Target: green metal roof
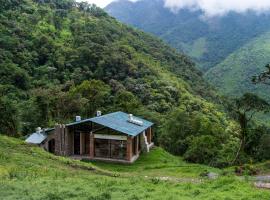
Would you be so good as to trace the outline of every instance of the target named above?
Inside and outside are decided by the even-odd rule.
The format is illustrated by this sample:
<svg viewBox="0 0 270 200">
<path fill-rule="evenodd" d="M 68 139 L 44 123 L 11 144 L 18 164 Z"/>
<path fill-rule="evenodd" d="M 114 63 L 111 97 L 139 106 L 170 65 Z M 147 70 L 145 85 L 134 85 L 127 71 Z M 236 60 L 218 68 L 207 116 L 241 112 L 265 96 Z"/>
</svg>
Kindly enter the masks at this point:
<svg viewBox="0 0 270 200">
<path fill-rule="evenodd" d="M 133 117 L 133 118 L 142 122 L 142 123 L 143 124 L 139 125 L 129 122 L 129 116 L 127 113 L 121 112 L 116 112 L 112 113 L 89 119 L 90 121 L 107 127 L 117 131 L 128 135 L 135 136 L 141 133 L 153 125 L 153 123 L 149 121 L 142 119 L 143 118 Z"/>
<path fill-rule="evenodd" d="M 72 126 L 89 122 L 92 122 L 109 128 L 122 133 L 132 136 L 136 136 L 144 131 L 153 125 L 153 123 L 151 122 L 138 117 L 133 117 L 134 119 L 143 122 L 140 125 L 129 122 L 129 114 L 122 112 L 118 111 L 120 112 L 116 112 L 100 116 L 79 121 L 66 124 L 66 126 Z M 53 128 L 50 129 L 46 129 L 45 131 L 44 129 L 42 133 L 34 133 L 27 138 L 26 142 L 30 143 L 39 144 L 43 142 L 47 137 L 47 133 L 55 129 Z"/>
</svg>

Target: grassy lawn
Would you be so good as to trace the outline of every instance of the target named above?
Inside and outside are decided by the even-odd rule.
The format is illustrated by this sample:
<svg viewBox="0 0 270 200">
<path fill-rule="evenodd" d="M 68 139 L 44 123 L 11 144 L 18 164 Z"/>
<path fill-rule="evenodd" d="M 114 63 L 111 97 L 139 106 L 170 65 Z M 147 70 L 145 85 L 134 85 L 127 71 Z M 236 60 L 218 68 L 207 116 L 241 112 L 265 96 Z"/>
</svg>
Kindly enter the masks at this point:
<svg viewBox="0 0 270 200">
<path fill-rule="evenodd" d="M 180 158 L 172 155 L 165 151 L 161 148 L 155 147 L 148 153 L 143 153 L 140 157 L 135 163 L 131 165 L 127 165 L 111 163 L 110 164 L 102 162 L 90 162 L 94 165 L 106 170 L 118 172 L 122 174 L 136 176 L 164 177 L 165 176 L 180 178 L 199 178 L 200 174 L 206 171 L 212 171 L 210 172 L 220 173 L 220 170 L 206 166 L 202 165 L 192 164 L 187 163 Z"/>
<path fill-rule="evenodd" d="M 197 174 L 206 169 L 219 172 L 219 170 L 214 169 L 203 166 L 187 164 L 179 158 L 172 156 L 161 149 L 157 148 L 150 154 L 144 155 L 133 165 L 128 166 L 124 165 L 97 163 L 86 163 L 54 156 L 36 147 L 30 147 L 19 140 L 6 137 L 0 135 L 0 199 L 7 200 L 12 199 L 29 200 L 33 199 L 46 200 L 61 200 L 65 199 L 96 200 L 124 199 L 133 200 L 150 199 L 191 200 L 230 200 L 234 199 L 251 200 L 255 199 L 260 200 L 269 200 L 270 196 L 270 191 L 255 189 L 250 182 L 241 181 L 234 177 L 221 177 L 215 181 L 205 180 L 200 183 L 161 181 L 154 178 L 143 178 L 142 176 L 165 176 L 188 177 L 199 178 Z M 114 177 L 115 171 L 119 172 L 120 176 Z"/>
</svg>

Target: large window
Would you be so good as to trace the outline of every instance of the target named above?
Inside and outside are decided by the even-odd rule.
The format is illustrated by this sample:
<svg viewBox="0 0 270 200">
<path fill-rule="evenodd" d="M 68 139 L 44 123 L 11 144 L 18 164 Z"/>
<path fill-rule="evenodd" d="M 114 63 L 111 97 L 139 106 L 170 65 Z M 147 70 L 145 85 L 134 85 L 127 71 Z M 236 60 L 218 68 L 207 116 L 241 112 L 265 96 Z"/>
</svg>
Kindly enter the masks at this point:
<svg viewBox="0 0 270 200">
<path fill-rule="evenodd" d="M 113 140 L 99 139 L 95 139 L 95 157 L 105 158 L 120 159 L 126 159 L 126 141 L 120 140 Z"/>
</svg>

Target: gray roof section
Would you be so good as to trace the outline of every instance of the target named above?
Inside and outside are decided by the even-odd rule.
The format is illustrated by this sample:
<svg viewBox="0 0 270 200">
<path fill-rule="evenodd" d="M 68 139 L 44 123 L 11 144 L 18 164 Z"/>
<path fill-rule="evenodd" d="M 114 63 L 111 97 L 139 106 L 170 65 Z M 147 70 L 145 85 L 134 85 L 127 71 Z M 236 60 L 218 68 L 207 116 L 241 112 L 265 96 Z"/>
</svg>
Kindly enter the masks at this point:
<svg viewBox="0 0 270 200">
<path fill-rule="evenodd" d="M 129 116 L 127 113 L 121 112 L 114 112 L 116 113 L 111 113 L 106 115 L 102 115 L 102 116 L 89 119 L 89 120 L 93 122 L 110 128 L 117 131 L 128 135 L 135 136 L 141 133 L 153 125 L 153 123 L 138 117 L 132 117 L 135 119 L 143 122 L 143 124 L 141 125 L 137 125 L 129 122 Z"/>
<path fill-rule="evenodd" d="M 25 140 L 27 143 L 34 144 L 40 144 L 47 138 L 47 134 L 45 133 L 37 132 L 32 134 Z"/>
</svg>

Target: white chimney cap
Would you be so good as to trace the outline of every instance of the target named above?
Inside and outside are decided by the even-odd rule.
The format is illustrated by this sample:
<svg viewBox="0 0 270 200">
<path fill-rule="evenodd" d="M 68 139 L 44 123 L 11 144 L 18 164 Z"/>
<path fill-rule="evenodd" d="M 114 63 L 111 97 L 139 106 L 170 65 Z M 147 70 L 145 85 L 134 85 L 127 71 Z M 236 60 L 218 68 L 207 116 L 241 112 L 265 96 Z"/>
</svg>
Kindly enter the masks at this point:
<svg viewBox="0 0 270 200">
<path fill-rule="evenodd" d="M 81 120 L 81 116 L 76 116 L 76 122 L 82 121 Z"/>
<path fill-rule="evenodd" d="M 97 111 L 96 116 L 99 117 L 103 114 L 102 113 L 101 111 Z"/>
<path fill-rule="evenodd" d="M 37 127 L 36 130 L 37 133 L 40 133 L 42 129 L 40 128 L 42 127 Z"/>
</svg>

